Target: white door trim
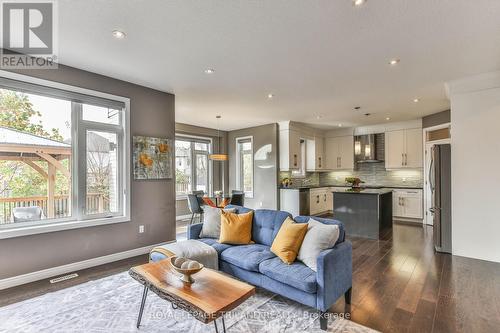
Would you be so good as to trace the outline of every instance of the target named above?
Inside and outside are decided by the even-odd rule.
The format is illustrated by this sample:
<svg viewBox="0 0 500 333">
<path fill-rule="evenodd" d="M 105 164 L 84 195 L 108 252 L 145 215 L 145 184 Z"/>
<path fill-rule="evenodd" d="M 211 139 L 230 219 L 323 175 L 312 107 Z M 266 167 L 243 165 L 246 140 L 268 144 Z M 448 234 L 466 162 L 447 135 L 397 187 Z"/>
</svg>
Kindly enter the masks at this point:
<svg viewBox="0 0 500 333">
<path fill-rule="evenodd" d="M 428 186 L 429 170 L 429 159 L 428 155 L 432 147 L 437 144 L 451 144 L 451 138 L 448 139 L 438 140 L 427 142 L 427 133 L 436 130 L 451 127 L 451 122 L 442 124 L 426 128 L 423 129 L 423 140 L 424 172 L 423 190 L 424 198 L 423 196 L 424 205 L 423 224 L 433 225 L 433 221 L 432 216 L 428 212 L 432 204 L 431 200 L 432 194 Z"/>
</svg>

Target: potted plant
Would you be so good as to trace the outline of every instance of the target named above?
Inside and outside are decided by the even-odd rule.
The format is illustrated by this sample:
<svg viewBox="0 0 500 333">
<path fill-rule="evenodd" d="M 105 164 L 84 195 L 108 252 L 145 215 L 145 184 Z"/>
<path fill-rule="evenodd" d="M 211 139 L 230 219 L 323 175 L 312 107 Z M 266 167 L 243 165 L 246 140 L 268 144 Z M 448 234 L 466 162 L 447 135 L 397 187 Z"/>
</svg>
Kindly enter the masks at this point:
<svg viewBox="0 0 500 333">
<path fill-rule="evenodd" d="M 359 189 L 361 183 L 365 183 L 360 178 L 356 177 L 349 177 L 345 178 L 345 181 L 350 184 L 352 189 Z"/>
</svg>

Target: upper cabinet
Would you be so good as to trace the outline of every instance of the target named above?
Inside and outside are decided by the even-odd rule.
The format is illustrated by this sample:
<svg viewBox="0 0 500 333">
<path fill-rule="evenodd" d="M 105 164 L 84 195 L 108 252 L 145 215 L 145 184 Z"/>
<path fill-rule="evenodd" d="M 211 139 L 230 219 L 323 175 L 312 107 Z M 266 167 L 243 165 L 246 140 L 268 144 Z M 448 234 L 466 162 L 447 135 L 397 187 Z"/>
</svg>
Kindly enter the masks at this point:
<svg viewBox="0 0 500 333">
<path fill-rule="evenodd" d="M 279 137 L 280 159 L 280 170 L 285 171 L 295 170 L 300 168 L 301 164 L 301 145 L 300 141 L 301 139 L 300 134 L 298 131 L 291 129 L 279 130 Z"/>
<path fill-rule="evenodd" d="M 354 168 L 354 138 L 351 134 L 350 136 L 344 136 L 329 138 L 325 138 L 325 147 L 326 169 L 331 170 L 345 170 Z"/>
<path fill-rule="evenodd" d="M 310 172 L 318 171 L 322 171 L 326 169 L 325 167 L 324 150 L 324 139 L 321 137 L 314 137 L 314 139 L 306 139 L 306 170 Z"/>
<path fill-rule="evenodd" d="M 418 168 L 422 168 L 423 164 L 422 151 L 423 153 L 422 131 L 419 127 L 415 129 L 408 129 L 391 131 L 385 132 L 385 162 L 386 169 Z"/>
</svg>

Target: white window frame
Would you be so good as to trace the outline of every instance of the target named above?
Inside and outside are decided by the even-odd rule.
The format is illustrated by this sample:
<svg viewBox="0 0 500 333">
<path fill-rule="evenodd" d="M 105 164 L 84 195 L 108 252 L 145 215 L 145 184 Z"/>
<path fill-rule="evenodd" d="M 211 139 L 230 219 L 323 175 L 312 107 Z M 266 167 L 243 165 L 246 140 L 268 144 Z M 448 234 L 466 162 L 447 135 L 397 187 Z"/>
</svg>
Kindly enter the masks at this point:
<svg viewBox="0 0 500 333">
<path fill-rule="evenodd" d="M 46 220 L 5 225 L 0 228 L 0 239 L 10 238 L 72 229 L 105 225 L 126 222 L 130 222 L 131 210 L 130 190 L 131 184 L 130 147 L 131 143 L 130 134 L 130 102 L 129 98 L 78 87 L 0 70 L 0 77 L 60 90 L 86 95 L 90 98 L 95 97 L 120 102 L 125 105 L 120 126 L 80 120 L 77 113 L 73 110 L 75 103 L 72 103 L 72 123 L 76 121 L 72 127 L 72 156 L 78 156 L 79 161 L 85 161 L 85 163 L 73 163 L 71 172 L 72 186 L 72 216 L 64 218 L 58 218 Z M 122 193 L 119 206 L 121 210 L 119 214 L 83 215 L 83 208 L 78 203 L 78 192 L 82 189 L 81 178 L 86 180 L 86 151 L 81 151 L 80 144 L 82 129 L 77 128 L 82 125 L 92 130 L 109 132 L 111 127 L 120 127 L 122 141 L 118 136 L 119 152 L 119 174 L 120 184 L 117 189 Z M 81 173 L 85 174 L 83 178 Z"/>
<path fill-rule="evenodd" d="M 236 148 L 235 147 L 236 156 L 235 160 L 236 172 L 236 189 L 244 191 L 244 187 L 241 180 L 242 176 L 241 154 L 239 146 L 239 142 L 242 141 L 250 140 L 252 149 L 251 148 L 252 160 L 252 192 L 244 192 L 246 198 L 254 198 L 255 188 L 255 174 L 254 153 L 255 155 L 254 147 L 253 136 L 245 136 L 243 137 L 239 137 L 235 138 L 235 142 Z"/>
<path fill-rule="evenodd" d="M 191 157 L 192 161 L 191 166 L 191 176 L 192 182 L 191 187 L 191 191 L 196 190 L 194 187 L 196 186 L 195 176 L 195 172 L 196 168 L 195 165 L 197 163 L 195 160 L 197 152 L 205 154 L 205 152 L 194 149 L 194 142 L 204 143 L 208 143 L 208 150 L 207 154 L 208 166 L 207 164 L 208 170 L 207 169 L 208 177 L 208 187 L 207 194 L 211 196 L 213 189 L 213 163 L 208 156 L 212 153 L 213 141 L 210 137 L 195 136 L 182 134 L 176 134 L 175 137 L 176 140 L 187 141 L 191 141 Z M 183 194 L 178 195 L 176 194 L 176 200 L 183 200 L 187 199 L 187 195 Z"/>
</svg>

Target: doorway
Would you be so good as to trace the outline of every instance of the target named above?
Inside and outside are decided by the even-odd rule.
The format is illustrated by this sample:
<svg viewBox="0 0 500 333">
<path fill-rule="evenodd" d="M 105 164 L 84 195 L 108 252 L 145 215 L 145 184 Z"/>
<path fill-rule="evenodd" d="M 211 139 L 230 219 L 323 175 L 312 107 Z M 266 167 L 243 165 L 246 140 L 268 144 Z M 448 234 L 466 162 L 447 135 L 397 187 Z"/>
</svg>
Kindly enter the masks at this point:
<svg viewBox="0 0 500 333">
<path fill-rule="evenodd" d="M 433 225 L 433 216 L 429 209 L 433 206 L 433 202 L 432 191 L 429 180 L 431 168 L 432 149 L 435 145 L 442 144 L 451 144 L 451 127 L 450 123 L 443 124 L 423 129 L 424 151 L 424 216 L 423 223 L 429 225 Z"/>
</svg>

